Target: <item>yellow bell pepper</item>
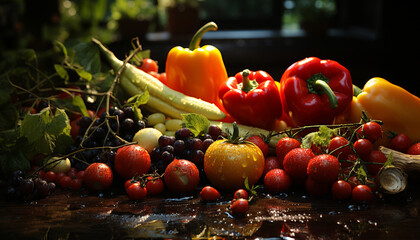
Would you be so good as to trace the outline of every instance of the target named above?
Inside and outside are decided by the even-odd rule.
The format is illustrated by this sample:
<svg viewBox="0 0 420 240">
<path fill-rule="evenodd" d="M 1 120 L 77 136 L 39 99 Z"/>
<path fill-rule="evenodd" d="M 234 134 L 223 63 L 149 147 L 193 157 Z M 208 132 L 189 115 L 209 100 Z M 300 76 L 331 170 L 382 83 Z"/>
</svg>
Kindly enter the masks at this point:
<svg viewBox="0 0 420 240">
<path fill-rule="evenodd" d="M 223 109 L 218 94 L 220 85 L 228 79 L 227 72 L 220 52 L 216 47 L 209 45 L 201 47 L 199 45 L 202 37 L 205 32 L 212 30 L 217 30 L 217 26 L 214 22 L 210 22 L 199 29 L 190 42 L 189 48 L 177 47 L 172 48 L 168 54 L 166 62 L 167 86 L 175 90 L 194 97 L 199 98 L 208 102 L 213 103 L 221 109 Z"/>
<path fill-rule="evenodd" d="M 349 120 L 352 122 L 357 122 L 361 120 L 362 111 L 365 111 L 369 118 L 383 121 L 382 127 L 384 131 L 393 131 L 397 133 L 406 133 L 414 143 L 420 141 L 420 98 L 412 94 L 406 90 L 382 78 L 377 77 L 369 80 L 365 85 L 361 93 L 354 97 L 349 110 Z"/>
</svg>

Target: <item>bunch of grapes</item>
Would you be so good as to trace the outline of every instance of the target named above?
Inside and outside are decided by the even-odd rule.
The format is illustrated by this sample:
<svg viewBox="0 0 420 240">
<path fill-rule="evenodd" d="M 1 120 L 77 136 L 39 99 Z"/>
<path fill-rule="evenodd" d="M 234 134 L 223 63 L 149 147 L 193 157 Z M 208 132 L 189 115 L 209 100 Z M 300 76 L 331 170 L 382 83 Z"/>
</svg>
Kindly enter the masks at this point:
<svg viewBox="0 0 420 240">
<path fill-rule="evenodd" d="M 204 155 L 208 147 L 216 140 L 220 137 L 224 136 L 224 134 L 220 128 L 216 125 L 209 125 L 208 133 L 195 137 L 194 137 L 189 128 L 182 128 L 176 131 L 174 136 L 162 135 L 159 139 L 159 146 L 153 149 L 151 155 L 152 161 L 152 165 L 159 173 L 163 173 L 168 165 L 175 159 L 184 159 L 192 161 L 202 172 L 203 167 Z"/>
<path fill-rule="evenodd" d="M 73 167 L 79 170 L 83 170 L 88 166 L 84 163 L 102 162 L 112 164 L 116 154 L 116 150 L 112 150 L 108 148 L 100 148 L 104 146 L 109 147 L 116 147 L 125 143 L 120 139 L 131 142 L 135 133 L 141 129 L 145 128 L 146 124 L 144 120 L 135 120 L 135 116 L 132 107 L 129 106 L 122 109 L 115 107 L 109 109 L 108 125 L 105 120 L 107 117 L 105 111 L 99 118 L 95 119 L 84 116 L 77 123 L 80 127 L 79 131 L 74 144 L 68 151 L 69 153 L 74 152 L 81 148 L 87 148 L 70 159 Z M 118 134 L 119 138 L 110 133 L 109 129 Z"/>
<path fill-rule="evenodd" d="M 56 187 L 55 183 L 51 182 L 49 183 L 45 180 L 37 177 L 35 178 L 26 178 L 24 174 L 21 170 L 18 170 L 13 172 L 7 187 L 7 197 L 10 199 L 28 199 L 43 198 L 47 196 L 51 193 L 55 191 Z"/>
</svg>

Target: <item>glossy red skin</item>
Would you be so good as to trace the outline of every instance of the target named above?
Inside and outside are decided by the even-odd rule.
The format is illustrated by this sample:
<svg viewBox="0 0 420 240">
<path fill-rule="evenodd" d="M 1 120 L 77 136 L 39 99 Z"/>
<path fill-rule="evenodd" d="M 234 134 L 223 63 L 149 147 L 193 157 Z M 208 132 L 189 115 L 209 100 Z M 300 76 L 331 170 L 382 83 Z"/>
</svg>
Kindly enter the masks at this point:
<svg viewBox="0 0 420 240">
<path fill-rule="evenodd" d="M 276 155 L 279 161 L 279 162 L 282 169 L 283 165 L 284 158 L 289 151 L 295 148 L 299 148 L 301 145 L 301 144 L 298 140 L 293 138 L 286 137 L 279 140 L 276 145 Z"/>
<path fill-rule="evenodd" d="M 373 150 L 365 160 L 366 164 L 367 162 L 366 166 L 368 173 L 374 176 L 376 176 L 380 169 L 382 168 L 384 162 L 385 163 L 387 159 L 387 158 L 382 152 L 377 150 Z M 381 164 L 367 164 L 370 162 L 383 163 Z"/>
<path fill-rule="evenodd" d="M 282 168 L 282 167 L 277 157 L 273 156 L 269 156 L 265 159 L 265 163 L 264 174 L 268 173 L 269 171 L 274 169 L 278 169 Z"/>
<path fill-rule="evenodd" d="M 341 136 L 337 136 L 332 139 L 331 139 L 330 143 L 328 147 L 328 152 L 334 156 L 339 158 L 340 159 L 344 159 L 348 156 L 347 155 L 351 153 L 351 150 L 349 146 L 344 147 L 337 150 L 333 152 L 332 151 L 336 149 L 349 143 L 347 139 Z"/>
<path fill-rule="evenodd" d="M 337 180 L 338 177 L 340 164 L 337 158 L 331 155 L 326 154 L 322 154 L 315 157 L 310 160 L 308 164 L 307 171 L 308 176 L 313 180 L 319 182 L 327 183 L 331 183 L 336 180 Z"/>
<path fill-rule="evenodd" d="M 158 65 L 156 61 L 152 59 L 148 58 L 144 58 L 142 61 L 142 62 L 141 66 L 137 67 L 147 73 L 150 72 L 158 72 Z"/>
<path fill-rule="evenodd" d="M 89 190 L 94 191 L 102 191 L 108 189 L 111 185 L 113 181 L 113 175 L 112 171 L 109 166 L 103 163 L 93 163 L 85 169 L 84 177 L 84 181 L 85 185 Z"/>
<path fill-rule="evenodd" d="M 147 194 L 147 190 L 146 187 L 141 186 L 140 182 L 137 182 L 133 183 L 125 189 L 130 200 L 140 200 L 146 198 Z"/>
<path fill-rule="evenodd" d="M 251 72 L 248 79 L 252 80 L 256 80 L 258 84 L 256 88 L 248 92 L 244 91 L 238 87 L 239 83 L 242 83 L 242 77 L 241 73 L 236 74 L 235 77 L 231 77 L 219 88 L 219 96 L 227 113 L 237 121 L 243 124 L 258 127 L 269 130 L 273 130 L 275 126 L 276 120 L 280 118 L 282 114 L 282 107 L 278 88 L 272 77 L 264 71 Z"/>
<path fill-rule="evenodd" d="M 361 127 L 364 138 L 368 139 L 373 143 L 374 143 L 382 137 L 382 129 L 380 125 L 378 123 L 374 122 L 367 122 Z"/>
<path fill-rule="evenodd" d="M 332 184 L 331 191 L 333 198 L 333 199 L 340 200 L 345 200 L 351 198 L 352 188 L 351 184 L 343 180 L 337 180 Z"/>
<path fill-rule="evenodd" d="M 220 198 L 220 193 L 213 187 L 209 186 L 205 186 L 200 192 L 200 196 L 202 200 L 207 201 L 214 201 Z"/>
<path fill-rule="evenodd" d="M 370 187 L 366 185 L 358 185 L 352 189 L 352 199 L 356 201 L 371 201 L 374 199 L 374 195 Z"/>
<path fill-rule="evenodd" d="M 411 139 L 405 134 L 398 134 L 397 136 L 393 137 L 389 144 L 390 146 L 390 148 L 403 153 L 406 153 L 409 148 L 411 145 Z"/>
<path fill-rule="evenodd" d="M 166 168 L 164 176 L 164 180 L 165 184 L 170 191 L 177 193 L 185 193 L 193 191 L 197 186 L 200 180 L 199 175 L 199 171 L 195 164 L 187 160 L 181 159 L 175 159 Z"/>
<path fill-rule="evenodd" d="M 353 94 L 353 89 L 351 77 L 348 70 L 337 62 L 332 60 L 324 60 L 314 57 L 310 57 L 297 62 L 291 65 L 284 73 L 281 79 L 280 84 L 281 88 L 280 92 L 284 115 L 283 116 L 287 121 L 293 123 L 292 127 L 299 126 L 319 124 L 331 124 L 335 116 L 343 112 L 352 100 Z M 320 73 L 329 79 L 329 85 L 337 97 L 338 105 L 336 108 L 331 108 L 329 101 L 325 94 L 318 95 L 314 93 L 310 93 L 306 81 L 313 75 Z"/>
<path fill-rule="evenodd" d="M 414 155 L 420 155 L 420 143 L 416 143 L 411 146 L 410 147 L 407 151 L 407 154 Z"/>
<path fill-rule="evenodd" d="M 128 145 L 118 149 L 116 154 L 114 163 L 115 169 L 119 176 L 125 179 L 128 179 L 145 174 L 150 170 L 151 163 L 151 159 L 149 154 L 146 149 L 138 145 Z"/>
<path fill-rule="evenodd" d="M 266 174 L 264 178 L 264 187 L 268 192 L 273 193 L 285 192 L 286 191 L 290 188 L 291 184 L 291 180 L 287 173 L 284 170 L 280 169 L 273 169 Z"/>
<path fill-rule="evenodd" d="M 241 198 L 239 198 L 234 201 L 230 207 L 232 214 L 237 215 L 241 215 L 245 214 L 248 210 L 249 209 L 249 205 L 248 200 Z"/>
<path fill-rule="evenodd" d="M 265 158 L 267 156 L 269 151 L 269 147 L 267 143 L 265 142 L 261 136 L 257 135 L 254 135 L 249 137 L 245 140 L 251 142 L 258 146 L 261 150 Z"/>
<path fill-rule="evenodd" d="M 157 179 L 153 180 L 152 181 L 153 177 L 148 177 L 148 181 L 146 183 L 147 195 L 154 196 L 154 195 L 158 195 L 162 193 L 164 189 L 164 183 L 162 179 Z"/>
<path fill-rule="evenodd" d="M 247 191 L 244 189 L 239 189 L 235 191 L 233 199 L 240 199 L 238 198 L 248 199 L 249 195 Z"/>
<path fill-rule="evenodd" d="M 70 177 L 66 175 L 62 177 L 59 180 L 59 184 L 61 188 L 66 189 L 70 187 L 71 185 L 72 180 L 71 177 Z"/>
<path fill-rule="evenodd" d="M 372 150 L 373 150 L 373 145 L 371 141 L 367 139 L 359 139 L 354 142 L 353 147 L 357 154 L 363 159 L 367 158 Z"/>
<path fill-rule="evenodd" d="M 316 156 L 312 151 L 311 149 L 299 148 L 294 148 L 296 149 L 292 149 L 289 153 L 287 153 L 284 159 L 283 164 L 284 169 L 286 172 L 292 179 L 297 180 L 303 181 L 307 176 L 307 167 L 310 160 Z"/>
<path fill-rule="evenodd" d="M 74 180 L 73 178 L 70 184 L 70 188 L 73 190 L 80 190 L 82 188 L 83 180 L 76 178 Z"/>
</svg>

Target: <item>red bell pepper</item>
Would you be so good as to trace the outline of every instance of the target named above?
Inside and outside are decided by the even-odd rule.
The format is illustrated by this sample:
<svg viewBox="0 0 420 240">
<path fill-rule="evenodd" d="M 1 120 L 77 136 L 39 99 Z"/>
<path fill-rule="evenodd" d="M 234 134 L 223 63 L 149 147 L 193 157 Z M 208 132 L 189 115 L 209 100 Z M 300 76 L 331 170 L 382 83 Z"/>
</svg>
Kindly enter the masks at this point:
<svg viewBox="0 0 420 240">
<path fill-rule="evenodd" d="M 281 88 L 280 92 L 283 109 L 283 118 L 291 127 L 319 124 L 331 124 L 335 116 L 343 112 L 352 100 L 353 92 L 352 80 L 348 70 L 337 62 L 332 60 L 324 60 L 314 57 L 310 57 L 297 62 L 290 66 L 284 73 L 280 82 Z"/>
<path fill-rule="evenodd" d="M 245 70 L 236 74 L 235 77 L 231 77 L 219 88 L 219 96 L 228 114 L 240 123 L 247 125 L 258 127 L 269 130 L 273 130 L 277 119 L 281 118 L 282 109 L 279 90 L 275 82 L 271 76 L 264 71 L 254 71 Z"/>
</svg>

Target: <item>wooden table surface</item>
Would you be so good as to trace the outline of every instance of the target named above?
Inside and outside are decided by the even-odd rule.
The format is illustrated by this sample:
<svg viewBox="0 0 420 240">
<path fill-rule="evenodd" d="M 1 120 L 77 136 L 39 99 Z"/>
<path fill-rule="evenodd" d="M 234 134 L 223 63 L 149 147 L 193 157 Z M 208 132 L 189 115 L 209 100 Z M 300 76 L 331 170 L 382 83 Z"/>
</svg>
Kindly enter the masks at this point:
<svg viewBox="0 0 420 240">
<path fill-rule="evenodd" d="M 231 215 L 228 208 L 232 193 L 224 193 L 218 203 L 205 203 L 200 200 L 198 190 L 189 195 L 179 196 L 172 195 L 151 198 L 141 201 L 129 201 L 126 195 L 108 193 L 101 195 L 59 190 L 48 198 L 31 201 L 21 202 L 0 200 L 0 235 L 2 239 L 128 239 L 155 238 L 223 238 L 242 237 L 251 238 L 312 239 L 418 239 L 420 232 L 420 191 L 409 190 L 394 196 L 386 196 L 370 204 L 356 204 L 352 202 L 336 202 L 329 197 L 317 198 L 308 196 L 301 192 L 291 192 L 287 194 L 268 195 L 261 193 L 251 205 L 247 215 L 243 217 L 235 217 Z"/>
</svg>

